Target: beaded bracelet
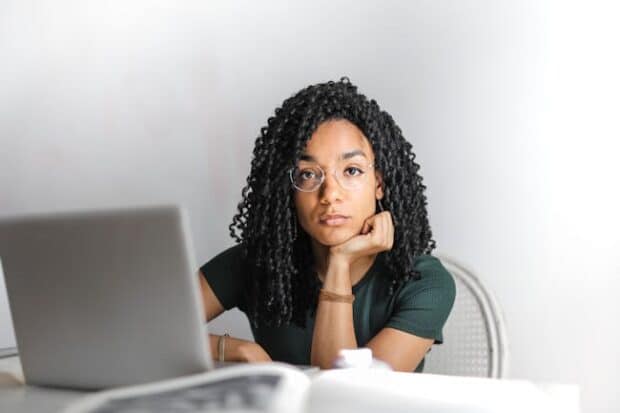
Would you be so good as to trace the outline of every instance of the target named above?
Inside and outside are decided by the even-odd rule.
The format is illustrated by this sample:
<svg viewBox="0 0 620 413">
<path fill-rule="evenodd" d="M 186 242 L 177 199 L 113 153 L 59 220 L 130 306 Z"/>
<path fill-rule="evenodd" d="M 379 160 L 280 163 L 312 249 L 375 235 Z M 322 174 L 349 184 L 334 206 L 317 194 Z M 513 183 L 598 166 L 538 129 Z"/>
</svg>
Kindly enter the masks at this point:
<svg viewBox="0 0 620 413">
<path fill-rule="evenodd" d="M 335 293 L 321 289 L 319 295 L 319 301 L 323 301 L 321 300 L 336 302 L 351 303 L 354 301 L 355 297 L 353 294 L 345 295 Z"/>
<path fill-rule="evenodd" d="M 220 362 L 224 362 L 225 360 L 225 338 L 227 337 L 231 337 L 226 333 L 218 338 L 218 358 Z"/>
</svg>

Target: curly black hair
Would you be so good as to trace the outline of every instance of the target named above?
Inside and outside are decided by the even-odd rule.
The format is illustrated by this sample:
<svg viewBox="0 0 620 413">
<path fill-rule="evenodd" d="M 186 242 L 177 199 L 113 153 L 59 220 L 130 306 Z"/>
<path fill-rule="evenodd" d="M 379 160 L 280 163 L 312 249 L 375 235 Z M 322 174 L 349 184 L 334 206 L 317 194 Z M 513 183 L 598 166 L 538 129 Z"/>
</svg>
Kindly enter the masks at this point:
<svg viewBox="0 0 620 413">
<path fill-rule="evenodd" d="M 380 254 L 392 274 L 390 294 L 402 283 L 412 278 L 417 280 L 420 276 L 414 267 L 415 256 L 430 254 L 435 247 L 427 215 L 425 190 L 411 145 L 403 136 L 390 114 L 382 110 L 374 99 L 368 99 L 344 76 L 337 82 L 332 81 L 309 86 L 284 101 L 281 107 L 275 109 L 275 116 L 270 117 L 255 142 L 251 168 L 238 210 L 229 227 L 231 236 L 242 245 L 243 257 L 247 263 L 246 288 L 247 315 L 253 326 L 264 325 L 275 326 L 295 324 L 304 327 L 308 310 L 315 311 L 319 282 L 315 269 L 309 236 L 297 223 L 293 188 L 289 180 L 288 172 L 298 161 L 310 137 L 321 123 L 329 120 L 346 119 L 360 128 L 370 143 L 374 152 L 376 168 L 382 172 L 384 184 L 383 207 L 391 212 L 394 226 L 394 239 L 393 248 Z"/>
</svg>

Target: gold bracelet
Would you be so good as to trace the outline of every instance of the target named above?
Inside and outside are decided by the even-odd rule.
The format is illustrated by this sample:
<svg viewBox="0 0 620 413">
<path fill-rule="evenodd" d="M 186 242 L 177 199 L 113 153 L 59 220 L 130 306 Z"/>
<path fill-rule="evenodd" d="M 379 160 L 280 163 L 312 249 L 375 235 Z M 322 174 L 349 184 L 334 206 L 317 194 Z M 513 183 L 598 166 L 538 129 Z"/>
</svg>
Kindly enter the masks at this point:
<svg viewBox="0 0 620 413">
<path fill-rule="evenodd" d="M 320 289 L 319 297 L 319 301 L 330 301 L 335 302 L 352 303 L 356 297 L 352 294 L 348 295 L 344 295 L 335 293 L 322 289 Z"/>
<path fill-rule="evenodd" d="M 227 337 L 231 337 L 226 333 L 218 338 L 218 359 L 221 363 L 225 361 L 225 338 Z"/>
</svg>

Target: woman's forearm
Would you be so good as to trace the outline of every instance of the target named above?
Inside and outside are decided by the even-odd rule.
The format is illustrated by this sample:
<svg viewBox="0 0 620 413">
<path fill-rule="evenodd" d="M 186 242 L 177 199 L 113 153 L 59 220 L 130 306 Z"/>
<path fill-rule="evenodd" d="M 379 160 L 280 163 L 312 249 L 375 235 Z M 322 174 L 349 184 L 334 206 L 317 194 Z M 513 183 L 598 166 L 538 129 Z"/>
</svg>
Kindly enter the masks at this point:
<svg viewBox="0 0 620 413">
<path fill-rule="evenodd" d="M 318 304 L 315 321 L 311 351 L 311 364 L 324 368 L 330 368 L 341 349 L 348 349 L 357 348 L 357 343 L 355 335 L 353 320 L 353 308 L 352 303 L 337 302 L 321 300 Z M 329 265 L 323 285 L 323 289 L 337 294 L 348 295 L 352 293 L 352 288 L 350 276 L 350 265 L 343 262 L 334 261 Z"/>
</svg>

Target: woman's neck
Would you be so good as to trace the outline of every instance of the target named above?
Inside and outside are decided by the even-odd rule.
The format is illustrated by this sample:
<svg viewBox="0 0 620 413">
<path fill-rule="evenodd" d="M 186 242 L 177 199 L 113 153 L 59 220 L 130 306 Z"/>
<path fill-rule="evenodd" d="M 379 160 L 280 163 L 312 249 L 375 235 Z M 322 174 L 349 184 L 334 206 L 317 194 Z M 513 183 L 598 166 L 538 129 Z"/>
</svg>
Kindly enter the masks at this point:
<svg viewBox="0 0 620 413">
<path fill-rule="evenodd" d="M 319 243 L 313 239 L 311 239 L 312 250 L 314 255 L 315 268 L 321 282 L 324 282 L 324 278 L 329 265 L 329 247 Z M 378 254 L 372 254 L 374 255 L 365 256 L 358 259 L 351 263 L 350 270 L 351 286 L 357 284 L 366 274 L 374 262 Z"/>
</svg>

